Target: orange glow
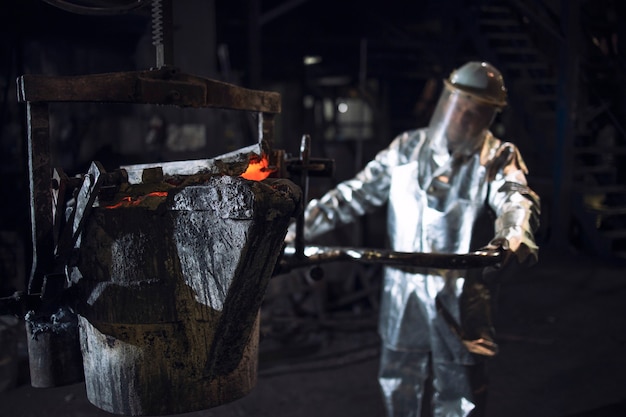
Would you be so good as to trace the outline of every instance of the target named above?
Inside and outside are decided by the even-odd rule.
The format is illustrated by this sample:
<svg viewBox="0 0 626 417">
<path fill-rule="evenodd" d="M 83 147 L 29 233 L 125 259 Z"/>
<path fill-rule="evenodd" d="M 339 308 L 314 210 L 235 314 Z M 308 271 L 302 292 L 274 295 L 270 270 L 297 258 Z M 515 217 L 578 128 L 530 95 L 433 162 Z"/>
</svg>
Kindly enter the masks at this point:
<svg viewBox="0 0 626 417">
<path fill-rule="evenodd" d="M 261 159 L 251 159 L 251 160 L 245 172 L 240 176 L 246 179 L 251 180 L 260 181 L 266 179 L 270 175 L 272 171 L 269 167 L 269 160 L 265 154 Z"/>
<path fill-rule="evenodd" d="M 135 197 L 129 197 L 131 196 L 124 197 L 117 203 L 113 205 L 108 206 L 104 207 L 108 209 L 113 209 L 123 207 L 128 207 L 137 206 L 143 202 L 146 198 L 153 197 L 166 197 L 168 192 L 153 192 L 143 196 Z"/>
</svg>

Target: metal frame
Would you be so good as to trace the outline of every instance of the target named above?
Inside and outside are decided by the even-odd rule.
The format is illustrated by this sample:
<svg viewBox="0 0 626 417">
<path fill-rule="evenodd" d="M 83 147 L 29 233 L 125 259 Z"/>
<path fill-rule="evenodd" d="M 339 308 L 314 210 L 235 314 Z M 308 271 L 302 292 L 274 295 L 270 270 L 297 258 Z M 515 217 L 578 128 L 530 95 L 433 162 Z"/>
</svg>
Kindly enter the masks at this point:
<svg viewBox="0 0 626 417">
<path fill-rule="evenodd" d="M 195 108 L 218 108 L 259 113 L 258 124 L 260 150 L 271 158 L 276 158 L 272 153 L 275 115 L 281 112 L 281 98 L 279 93 L 253 90 L 222 82 L 183 73 L 172 67 L 164 67 L 154 70 L 69 76 L 22 75 L 18 80 L 18 101 L 27 104 L 29 178 L 33 256 L 33 260 L 28 289 L 29 294 L 40 293 L 48 274 L 63 273 L 64 263 L 58 251 L 58 217 L 64 214 L 54 209 L 64 198 L 58 192 L 67 184 L 57 178 L 68 178 L 56 172 L 57 180 L 53 182 L 53 168 L 50 162 L 49 102 L 99 102 L 167 105 Z M 89 181 L 90 176 L 85 176 L 83 181 Z M 270 159 L 270 165 L 279 162 Z"/>
</svg>

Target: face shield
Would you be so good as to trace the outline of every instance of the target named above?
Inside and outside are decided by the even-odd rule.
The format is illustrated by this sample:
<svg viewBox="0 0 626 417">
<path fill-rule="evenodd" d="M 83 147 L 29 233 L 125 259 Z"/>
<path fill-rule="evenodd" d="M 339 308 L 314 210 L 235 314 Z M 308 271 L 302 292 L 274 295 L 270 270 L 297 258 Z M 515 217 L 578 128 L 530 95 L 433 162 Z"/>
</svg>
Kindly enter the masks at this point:
<svg viewBox="0 0 626 417">
<path fill-rule="evenodd" d="M 431 145 L 439 153 L 444 152 L 468 154 L 481 144 L 489 128 L 492 123 L 499 108 L 475 95 L 454 87 L 449 81 L 445 80 L 445 85 L 430 121 L 428 133 Z"/>
</svg>

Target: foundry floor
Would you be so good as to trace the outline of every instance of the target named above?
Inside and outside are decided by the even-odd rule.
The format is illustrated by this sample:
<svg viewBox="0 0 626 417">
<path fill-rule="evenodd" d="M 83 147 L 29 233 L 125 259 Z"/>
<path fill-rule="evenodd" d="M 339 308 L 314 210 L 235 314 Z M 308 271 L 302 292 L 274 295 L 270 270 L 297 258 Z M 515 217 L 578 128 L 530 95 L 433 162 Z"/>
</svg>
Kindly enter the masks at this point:
<svg viewBox="0 0 626 417">
<path fill-rule="evenodd" d="M 491 382 L 488 417 L 616 417 L 626 415 L 626 266 L 583 257 L 579 254 L 557 255 L 542 252 L 540 264 L 523 273 L 514 274 L 503 285 L 498 300 L 497 328 L 500 354 L 490 361 L 489 371 Z M 260 346 L 259 380 L 256 388 L 243 399 L 213 409 L 184 414 L 189 417 L 314 417 L 382 417 L 383 411 L 376 381 L 378 342 L 374 329 L 375 318 L 366 305 L 349 313 L 324 313 L 324 309 L 313 310 L 313 319 L 304 315 L 290 322 L 282 322 L 271 313 L 281 292 L 272 282 L 262 326 L 264 336 Z M 0 394 L 0 417 L 60 416 L 69 417 L 98 417 L 111 415 L 92 406 L 86 398 L 84 384 L 48 389 L 32 389 L 23 376 L 17 386 Z"/>
</svg>

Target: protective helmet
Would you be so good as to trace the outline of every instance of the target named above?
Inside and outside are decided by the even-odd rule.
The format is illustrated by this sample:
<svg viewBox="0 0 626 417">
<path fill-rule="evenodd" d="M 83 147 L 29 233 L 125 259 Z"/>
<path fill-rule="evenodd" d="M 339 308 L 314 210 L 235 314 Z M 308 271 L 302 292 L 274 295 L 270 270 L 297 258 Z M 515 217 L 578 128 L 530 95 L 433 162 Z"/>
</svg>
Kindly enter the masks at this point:
<svg viewBox="0 0 626 417">
<path fill-rule="evenodd" d="M 444 81 L 444 88 L 430 121 L 428 134 L 431 142 L 431 146 L 440 152 L 461 153 L 468 154 L 481 144 L 487 133 L 496 115 L 506 104 L 506 90 L 501 73 L 493 66 L 485 62 L 469 62 L 452 72 L 449 78 Z"/>
<path fill-rule="evenodd" d="M 498 69 L 486 62 L 469 62 L 455 70 L 451 74 L 448 80 L 443 81 L 452 87 L 471 95 L 477 100 L 484 102 L 500 109 L 506 106 L 507 92 L 502 75 Z"/>
</svg>

